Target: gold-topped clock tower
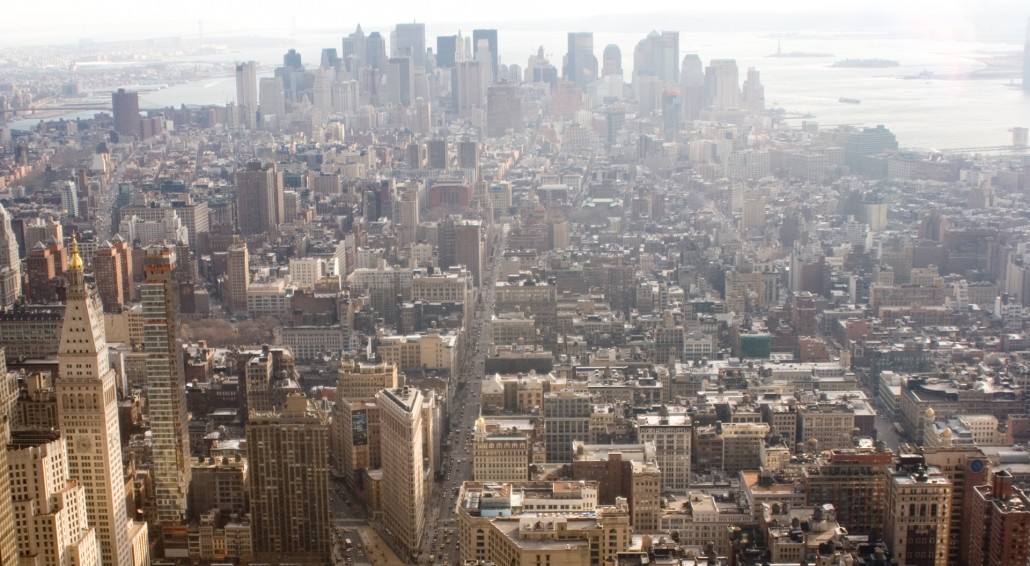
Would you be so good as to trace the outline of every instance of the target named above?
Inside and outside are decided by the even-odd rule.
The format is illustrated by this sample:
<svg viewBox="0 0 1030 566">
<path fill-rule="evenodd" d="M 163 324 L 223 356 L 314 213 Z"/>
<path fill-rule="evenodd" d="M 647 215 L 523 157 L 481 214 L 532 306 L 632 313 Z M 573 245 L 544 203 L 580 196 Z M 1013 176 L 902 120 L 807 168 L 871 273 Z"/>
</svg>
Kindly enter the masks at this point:
<svg viewBox="0 0 1030 566">
<path fill-rule="evenodd" d="M 102 306 L 96 290 L 86 285 L 83 261 L 79 253 L 77 240 L 73 235 L 71 243 L 71 256 L 67 273 L 67 301 L 58 354 L 59 374 L 55 380 L 58 425 L 67 443 L 69 476 L 85 488 L 88 523 L 96 530 L 102 563 L 106 565 L 129 566 L 148 563 L 145 524 L 131 522 L 127 514 L 124 474 L 117 405 L 116 374 L 109 362 Z"/>
</svg>

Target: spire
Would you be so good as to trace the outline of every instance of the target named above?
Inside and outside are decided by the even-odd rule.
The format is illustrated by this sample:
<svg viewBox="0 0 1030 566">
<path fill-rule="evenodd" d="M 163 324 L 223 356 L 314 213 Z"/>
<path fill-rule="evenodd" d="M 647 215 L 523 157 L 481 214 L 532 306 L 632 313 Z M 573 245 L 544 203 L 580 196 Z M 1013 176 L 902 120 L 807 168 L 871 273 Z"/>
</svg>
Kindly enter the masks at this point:
<svg viewBox="0 0 1030 566">
<path fill-rule="evenodd" d="M 71 238 L 71 256 L 69 264 L 69 269 L 72 270 L 82 271 L 84 269 L 84 265 L 80 255 L 76 236 L 74 233 Z"/>
</svg>

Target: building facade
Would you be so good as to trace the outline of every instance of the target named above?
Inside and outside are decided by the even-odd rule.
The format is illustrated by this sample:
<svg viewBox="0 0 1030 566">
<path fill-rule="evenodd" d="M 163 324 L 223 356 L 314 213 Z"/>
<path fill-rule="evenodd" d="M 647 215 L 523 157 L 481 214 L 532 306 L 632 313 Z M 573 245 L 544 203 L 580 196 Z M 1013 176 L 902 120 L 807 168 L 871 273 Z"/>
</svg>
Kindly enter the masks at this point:
<svg viewBox="0 0 1030 566">
<path fill-rule="evenodd" d="M 405 387 L 381 390 L 376 396 L 376 403 L 380 411 L 381 423 L 382 466 L 383 488 L 382 514 L 384 526 L 402 549 L 413 555 L 418 551 L 426 528 L 426 508 L 427 486 L 430 470 L 424 467 L 423 440 L 423 395 L 417 388 Z"/>
<path fill-rule="evenodd" d="M 330 557 L 332 527 L 329 512 L 328 424 L 324 416 L 315 411 L 307 399 L 300 393 L 292 393 L 287 399 L 283 411 L 251 412 L 246 433 L 250 468 L 250 492 L 252 537 L 255 556 L 264 558 L 287 555 L 301 562 L 323 564 Z"/>
<path fill-rule="evenodd" d="M 144 268 L 145 276 L 142 291 L 142 300 L 144 320 L 144 350 L 146 354 L 147 395 L 153 443 L 153 476 L 156 501 L 157 520 L 161 523 L 175 524 L 185 520 L 188 507 L 188 492 L 191 479 L 190 454 L 182 355 L 179 350 L 178 333 L 178 286 L 175 279 L 176 256 L 174 247 L 154 246 L 146 249 Z"/>
<path fill-rule="evenodd" d="M 126 496 L 117 400 L 117 376 L 110 364 L 101 303 L 94 289 L 86 287 L 82 260 L 74 237 L 67 276 L 67 301 L 58 355 L 59 375 L 55 382 L 58 423 L 67 444 L 67 464 L 70 478 L 82 486 L 85 492 L 86 513 L 90 524 L 96 531 L 100 560 L 105 564 L 128 566 L 143 560 L 145 556 L 134 556 L 133 538 L 138 531 L 146 532 L 144 526 L 129 521 L 125 505 Z"/>
</svg>

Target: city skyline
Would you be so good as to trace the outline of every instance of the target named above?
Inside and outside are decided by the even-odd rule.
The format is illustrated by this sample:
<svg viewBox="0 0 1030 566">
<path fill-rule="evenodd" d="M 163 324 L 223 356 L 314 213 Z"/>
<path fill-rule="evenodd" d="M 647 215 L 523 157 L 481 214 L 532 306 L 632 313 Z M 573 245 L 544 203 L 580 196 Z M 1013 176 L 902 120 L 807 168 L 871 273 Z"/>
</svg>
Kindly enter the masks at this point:
<svg viewBox="0 0 1030 566">
<path fill-rule="evenodd" d="M 855 16 L 848 26 L 773 32 L 748 30 L 759 3 L 743 0 L 719 8 L 736 31 L 691 32 L 687 12 L 659 19 L 657 4 L 635 7 L 650 23 L 639 31 L 628 6 L 602 1 L 591 13 L 624 13 L 615 33 L 584 13 L 574 25 L 549 26 L 578 8 L 507 4 L 492 16 L 540 12 L 553 20 L 532 31 L 480 21 L 436 32 L 452 5 L 424 21 L 417 10 L 390 27 L 333 22 L 329 8 L 318 15 L 332 31 L 305 35 L 305 13 L 281 15 L 292 37 L 198 41 L 196 37 L 0 50 L 0 443 L 0 564 L 16 558 L 42 566 L 188 566 L 255 562 L 275 566 L 635 566 L 695 560 L 712 566 L 815 563 L 926 566 L 1030 561 L 1030 139 L 1029 72 L 1016 49 L 1030 48 L 1030 24 L 1008 1 L 995 4 L 1021 25 L 1019 40 L 980 41 L 967 3 L 914 4 L 860 18 L 857 11 L 817 15 L 808 0 L 784 7 L 769 26 L 815 24 Z M 144 22 L 137 12 L 114 15 L 107 23 Z M 266 4 L 229 22 L 244 27 Z M 907 25 L 904 35 L 870 24 Z"/>
</svg>

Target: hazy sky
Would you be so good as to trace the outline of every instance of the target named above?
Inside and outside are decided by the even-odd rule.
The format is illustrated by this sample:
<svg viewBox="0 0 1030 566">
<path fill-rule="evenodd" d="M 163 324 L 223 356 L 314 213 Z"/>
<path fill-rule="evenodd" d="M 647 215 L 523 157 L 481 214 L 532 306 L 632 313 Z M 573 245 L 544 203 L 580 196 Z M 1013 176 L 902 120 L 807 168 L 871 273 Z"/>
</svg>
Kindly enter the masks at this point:
<svg viewBox="0 0 1030 566">
<path fill-rule="evenodd" d="M 906 28 L 948 28 L 952 33 L 967 34 L 974 24 L 990 19 L 992 27 L 1000 23 L 1009 37 L 1024 29 L 1030 6 L 1026 0 L 822 0 L 787 0 L 772 4 L 767 0 L 720 0 L 706 4 L 700 2 L 641 0 L 591 0 L 587 2 L 543 0 L 486 0 L 430 1 L 420 0 L 297 2 L 278 0 L 180 0 L 162 3 L 134 0 L 106 0 L 100 3 L 83 0 L 53 0 L 39 3 L 20 1 L 6 2 L 0 25 L 0 45 L 67 43 L 86 37 L 97 41 L 197 35 L 200 20 L 206 37 L 254 32 L 288 33 L 292 30 L 351 30 L 358 21 L 368 29 L 381 29 L 401 21 L 419 21 L 431 26 L 475 27 L 492 26 L 502 29 L 547 23 L 570 26 L 619 21 L 618 17 L 644 18 L 654 14 L 656 29 L 669 20 L 698 22 L 707 18 L 718 19 L 718 25 L 732 24 L 734 15 L 748 22 L 750 28 L 767 20 L 773 26 L 805 25 L 808 14 L 818 14 L 815 23 L 846 25 L 850 21 Z M 163 11 L 154 7 L 162 4 L 169 7 Z M 773 12 L 779 16 L 771 19 L 764 16 Z"/>
</svg>

